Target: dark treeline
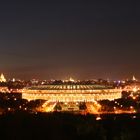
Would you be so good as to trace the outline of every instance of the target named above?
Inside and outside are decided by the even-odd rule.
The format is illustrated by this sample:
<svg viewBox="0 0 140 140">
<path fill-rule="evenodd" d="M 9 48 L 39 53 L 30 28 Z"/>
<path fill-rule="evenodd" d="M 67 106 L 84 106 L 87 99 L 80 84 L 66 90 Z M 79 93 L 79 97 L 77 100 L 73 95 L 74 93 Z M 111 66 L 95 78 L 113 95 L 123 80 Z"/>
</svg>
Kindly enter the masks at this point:
<svg viewBox="0 0 140 140">
<path fill-rule="evenodd" d="M 75 114 L 63 113 L 53 113 L 45 114 L 47 113 L 30 114 L 26 112 L 16 112 L 18 113 L 11 114 L 7 114 L 0 116 L 0 130 L 1 136 L 3 139 L 16 140 L 43 140 L 70 140 L 74 139 L 87 140 L 135 140 L 139 138 L 140 136 L 139 129 L 140 131 L 140 120 L 138 119 L 130 119 L 130 117 L 124 115 L 116 117 L 115 115 L 106 116 L 106 119 L 104 119 L 100 121 L 96 121 L 96 117 L 92 115 L 88 115 L 84 116 Z"/>
</svg>

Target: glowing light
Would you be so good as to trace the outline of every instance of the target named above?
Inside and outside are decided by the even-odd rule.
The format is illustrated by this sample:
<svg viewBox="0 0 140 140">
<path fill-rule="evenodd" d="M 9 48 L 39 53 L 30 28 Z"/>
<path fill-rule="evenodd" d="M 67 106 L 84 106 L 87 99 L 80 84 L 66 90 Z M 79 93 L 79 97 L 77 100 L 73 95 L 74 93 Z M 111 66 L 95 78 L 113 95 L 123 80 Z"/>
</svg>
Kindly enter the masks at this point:
<svg viewBox="0 0 140 140">
<path fill-rule="evenodd" d="M 133 92 L 137 92 L 137 88 L 135 86 L 133 89 Z"/>
<path fill-rule="evenodd" d="M 134 101 L 136 98 L 135 96 L 132 97 Z"/>
<path fill-rule="evenodd" d="M 15 78 L 14 79 L 13 77 L 12 82 L 15 82 Z"/>
<path fill-rule="evenodd" d="M 12 108 L 8 108 L 8 111 L 12 110 L 10 109 Z"/>
<path fill-rule="evenodd" d="M 133 109 L 135 107 L 131 106 L 130 105 L 130 109 Z"/>
<path fill-rule="evenodd" d="M 114 110 L 116 110 L 116 107 L 114 107 Z"/>
<path fill-rule="evenodd" d="M 96 116 L 96 120 L 101 120 L 102 119 L 99 115 L 97 118 Z"/>
</svg>

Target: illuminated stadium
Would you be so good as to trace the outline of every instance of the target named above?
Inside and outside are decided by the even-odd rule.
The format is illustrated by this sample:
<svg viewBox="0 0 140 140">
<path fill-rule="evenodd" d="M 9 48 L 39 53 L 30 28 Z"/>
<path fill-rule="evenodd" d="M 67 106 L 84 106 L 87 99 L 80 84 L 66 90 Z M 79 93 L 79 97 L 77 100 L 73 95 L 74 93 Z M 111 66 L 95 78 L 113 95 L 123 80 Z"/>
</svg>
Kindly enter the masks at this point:
<svg viewBox="0 0 140 140">
<path fill-rule="evenodd" d="M 40 99 L 47 100 L 51 102 L 92 102 L 100 100 L 112 100 L 116 99 L 121 98 L 121 94 L 122 90 L 108 86 L 100 85 L 89 85 L 71 84 L 63 84 L 59 85 L 44 85 L 28 87 L 24 88 L 22 93 L 22 97 L 23 99 L 32 100 Z"/>
</svg>

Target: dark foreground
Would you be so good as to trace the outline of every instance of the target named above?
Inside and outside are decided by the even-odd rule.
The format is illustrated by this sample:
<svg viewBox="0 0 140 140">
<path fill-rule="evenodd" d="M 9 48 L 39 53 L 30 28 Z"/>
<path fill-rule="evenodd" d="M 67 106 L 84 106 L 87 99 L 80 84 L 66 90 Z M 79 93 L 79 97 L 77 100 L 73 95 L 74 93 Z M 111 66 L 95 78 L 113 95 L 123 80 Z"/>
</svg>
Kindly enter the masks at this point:
<svg viewBox="0 0 140 140">
<path fill-rule="evenodd" d="M 128 115 L 106 115 L 102 116 L 103 119 L 99 121 L 96 121 L 96 116 L 90 115 L 83 116 L 81 115 L 77 115 L 66 113 L 56 113 L 44 114 L 40 113 L 36 114 L 30 114 L 26 112 L 20 112 L 12 114 L 8 114 L 1 116 L 0 117 L 0 135 L 1 139 L 18 140 L 72 140 L 74 139 L 87 140 L 138 140 L 140 137 L 140 119 L 139 114 L 135 117 Z"/>
</svg>

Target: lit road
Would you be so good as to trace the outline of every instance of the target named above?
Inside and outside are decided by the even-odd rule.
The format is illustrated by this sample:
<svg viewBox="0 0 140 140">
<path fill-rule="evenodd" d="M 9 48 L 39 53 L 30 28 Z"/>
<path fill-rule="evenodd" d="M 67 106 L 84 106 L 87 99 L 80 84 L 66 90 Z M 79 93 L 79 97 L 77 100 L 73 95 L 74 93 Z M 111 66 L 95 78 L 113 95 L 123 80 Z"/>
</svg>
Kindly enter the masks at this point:
<svg viewBox="0 0 140 140">
<path fill-rule="evenodd" d="M 101 105 L 97 102 L 95 101 L 94 103 L 88 102 L 86 104 L 87 109 L 86 110 L 85 109 L 86 113 L 95 114 L 133 114 L 137 113 L 135 109 L 132 107 L 130 107 L 130 110 L 123 110 L 115 108 L 114 111 L 100 111 L 101 107 Z M 54 108 L 57 104 L 57 102 L 46 101 L 40 108 L 38 108 L 39 111 L 44 112 L 53 112 L 54 110 Z M 80 109 L 79 112 L 80 114 Z"/>
<path fill-rule="evenodd" d="M 115 111 L 111 111 L 113 112 L 109 111 L 98 112 L 101 114 L 135 114 L 136 113 L 135 109 L 134 111 L 128 110 L 129 111 L 125 110 L 117 110 Z"/>
<path fill-rule="evenodd" d="M 87 111 L 88 113 L 93 114 L 99 114 L 99 110 L 98 112 L 99 108 L 97 102 L 96 104 L 90 103 L 86 103 Z"/>
<path fill-rule="evenodd" d="M 54 110 L 55 105 L 56 107 L 57 102 L 46 101 L 42 106 L 37 108 L 37 111 L 42 112 L 53 112 Z"/>
<path fill-rule="evenodd" d="M 44 112 L 53 112 L 54 110 L 55 105 L 56 107 L 57 102 L 49 102 L 47 101 L 42 105 Z"/>
</svg>

